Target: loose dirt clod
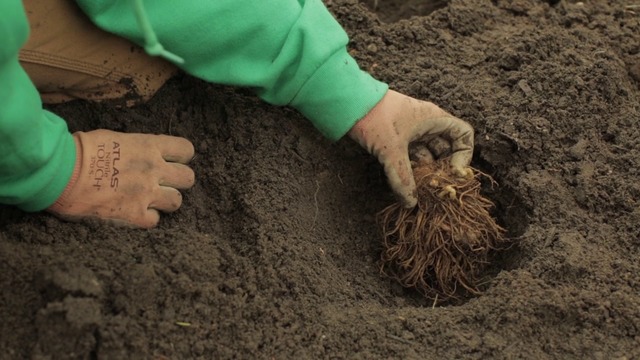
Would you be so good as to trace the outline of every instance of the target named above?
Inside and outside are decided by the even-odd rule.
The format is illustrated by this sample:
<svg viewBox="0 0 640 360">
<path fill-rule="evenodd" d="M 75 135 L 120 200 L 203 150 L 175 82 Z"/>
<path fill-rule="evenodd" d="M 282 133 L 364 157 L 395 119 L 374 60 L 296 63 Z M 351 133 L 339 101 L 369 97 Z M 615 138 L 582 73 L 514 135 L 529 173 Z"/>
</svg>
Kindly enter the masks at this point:
<svg viewBox="0 0 640 360">
<path fill-rule="evenodd" d="M 478 294 L 477 277 L 487 263 L 487 253 L 505 241 L 505 230 L 497 224 L 488 211 L 495 205 L 480 193 L 480 177 L 484 176 L 492 180 L 489 176 L 476 170 L 471 178 L 457 178 L 450 173 L 448 161 L 439 161 L 434 163 L 421 163 L 413 169 L 418 193 L 418 206 L 408 210 L 398 203 L 387 207 L 378 214 L 378 219 L 383 235 L 382 272 L 388 276 L 397 280 L 405 287 L 414 288 L 431 298 L 440 297 L 441 301 L 455 297 L 463 291 Z"/>
</svg>

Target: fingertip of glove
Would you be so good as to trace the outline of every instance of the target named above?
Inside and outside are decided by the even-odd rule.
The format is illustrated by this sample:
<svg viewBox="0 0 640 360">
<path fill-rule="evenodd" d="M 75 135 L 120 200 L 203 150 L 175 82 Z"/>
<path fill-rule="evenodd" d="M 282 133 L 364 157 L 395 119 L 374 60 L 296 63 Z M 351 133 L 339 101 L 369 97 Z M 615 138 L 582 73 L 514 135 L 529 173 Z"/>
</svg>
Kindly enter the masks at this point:
<svg viewBox="0 0 640 360">
<path fill-rule="evenodd" d="M 468 167 L 454 167 L 453 169 L 453 173 L 458 177 L 464 179 L 471 179 L 474 177 L 474 173 L 472 169 Z"/>
<path fill-rule="evenodd" d="M 414 194 L 405 196 L 400 199 L 400 201 L 403 207 L 407 209 L 410 209 L 414 208 L 417 204 L 417 197 L 415 196 L 415 192 L 414 190 Z"/>
</svg>

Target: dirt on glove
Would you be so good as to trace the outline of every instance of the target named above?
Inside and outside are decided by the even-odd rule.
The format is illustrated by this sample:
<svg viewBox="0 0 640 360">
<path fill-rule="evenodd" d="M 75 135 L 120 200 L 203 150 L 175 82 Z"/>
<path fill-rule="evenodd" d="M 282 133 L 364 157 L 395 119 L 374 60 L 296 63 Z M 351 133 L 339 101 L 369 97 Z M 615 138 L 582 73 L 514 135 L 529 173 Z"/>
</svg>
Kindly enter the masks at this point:
<svg viewBox="0 0 640 360">
<path fill-rule="evenodd" d="M 400 92 L 436 103 L 476 128 L 476 145 L 472 166 L 492 176 L 500 186 L 482 190 L 496 205 L 494 214 L 515 244 L 497 255 L 483 272 L 487 280 L 483 293 L 441 306 L 379 274 L 378 262 L 382 251 L 375 213 L 394 202 L 379 163 L 347 138 L 331 144 L 295 111 L 263 104 L 247 90 L 213 86 L 183 75 L 168 83 L 150 103 L 131 109 L 77 102 L 51 109 L 68 120 L 71 131 L 105 128 L 118 131 L 161 133 L 188 137 L 196 146 L 196 186 L 185 194 L 183 207 L 149 231 L 122 229 L 94 223 L 71 224 L 45 214 L 27 214 L 10 207 L 0 207 L 0 352 L 3 358 L 196 359 L 257 358 L 466 359 L 475 358 L 640 358 L 640 170 L 640 76 L 640 10 L 630 1 L 451 0 L 432 12 L 410 1 L 326 0 L 327 5 L 352 38 L 348 49 L 362 67 Z"/>
</svg>

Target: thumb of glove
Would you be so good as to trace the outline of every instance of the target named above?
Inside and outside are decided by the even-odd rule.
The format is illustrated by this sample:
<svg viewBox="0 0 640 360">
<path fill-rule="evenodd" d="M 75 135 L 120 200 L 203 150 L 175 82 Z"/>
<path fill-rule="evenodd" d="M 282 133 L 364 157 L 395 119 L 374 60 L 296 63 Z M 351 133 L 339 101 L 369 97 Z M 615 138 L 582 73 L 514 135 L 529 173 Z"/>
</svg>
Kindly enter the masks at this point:
<svg viewBox="0 0 640 360">
<path fill-rule="evenodd" d="M 378 160 L 383 166 L 389 185 L 396 196 L 405 208 L 413 208 L 417 203 L 417 190 L 407 149 L 400 149 L 387 152 L 383 151 L 378 154 Z"/>
<path fill-rule="evenodd" d="M 358 122 L 349 132 L 350 137 L 357 142 L 370 153 L 377 157 L 378 161 L 382 164 L 389 184 L 393 192 L 405 208 L 413 208 L 417 203 L 417 192 L 410 161 L 408 153 L 408 143 L 396 135 L 386 136 L 388 134 L 395 134 L 391 122 L 383 122 L 377 123 L 373 121 L 373 117 L 368 116 Z M 376 113 L 374 109 L 369 115 Z"/>
</svg>

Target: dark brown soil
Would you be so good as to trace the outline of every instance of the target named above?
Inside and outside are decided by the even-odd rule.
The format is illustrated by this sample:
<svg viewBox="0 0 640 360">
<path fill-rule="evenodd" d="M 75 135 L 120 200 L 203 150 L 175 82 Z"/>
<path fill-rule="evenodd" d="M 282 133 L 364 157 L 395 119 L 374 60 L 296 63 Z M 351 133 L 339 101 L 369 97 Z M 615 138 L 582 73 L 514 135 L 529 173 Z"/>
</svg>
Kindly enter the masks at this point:
<svg viewBox="0 0 640 360">
<path fill-rule="evenodd" d="M 472 124 L 478 131 L 473 165 L 493 176 L 501 185 L 484 193 L 498 204 L 496 215 L 517 244 L 494 258 L 482 295 L 434 307 L 431 303 L 379 275 L 380 238 L 373 215 L 393 200 L 378 162 L 346 138 L 332 145 L 295 111 L 265 105 L 245 91 L 209 85 L 184 76 L 171 81 L 149 104 L 131 109 L 75 102 L 53 109 L 68 119 L 72 130 L 103 128 L 132 132 L 166 133 L 185 136 L 196 144 L 197 185 L 186 193 L 184 207 L 151 231 L 126 230 L 97 224 L 64 223 L 46 214 L 29 214 L 0 206 L 0 357 L 9 359 L 90 358 L 108 359 L 341 358 L 377 359 L 486 358 L 631 359 L 640 357 L 640 10 L 632 1 L 454 0 L 430 14 L 416 2 L 380 1 L 374 13 L 372 0 L 326 0 L 327 4 L 352 37 L 350 48 L 363 67 L 401 92 L 433 101 Z"/>
</svg>

